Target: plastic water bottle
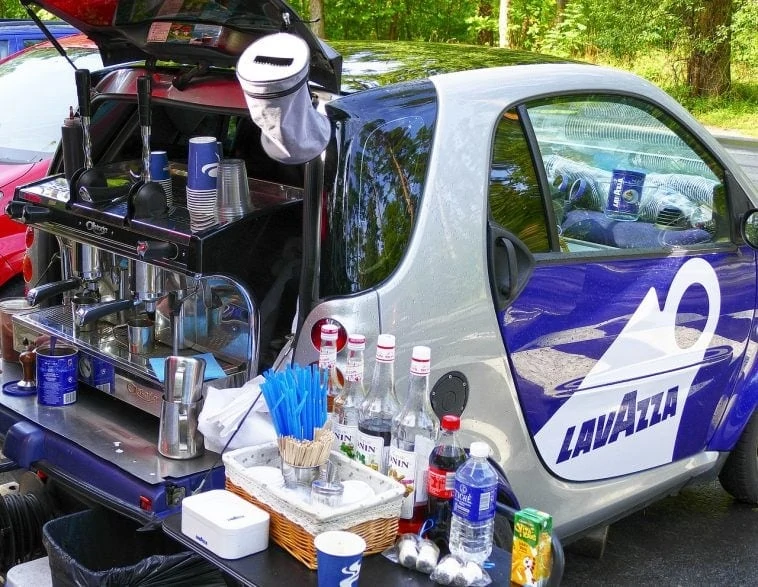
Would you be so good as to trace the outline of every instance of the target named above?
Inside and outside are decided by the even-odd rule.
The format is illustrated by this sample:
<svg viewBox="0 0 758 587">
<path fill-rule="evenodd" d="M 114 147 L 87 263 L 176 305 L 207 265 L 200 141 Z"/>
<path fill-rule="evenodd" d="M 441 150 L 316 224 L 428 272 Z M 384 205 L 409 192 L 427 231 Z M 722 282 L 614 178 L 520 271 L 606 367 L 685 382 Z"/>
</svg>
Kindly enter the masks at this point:
<svg viewBox="0 0 758 587">
<path fill-rule="evenodd" d="M 470 456 L 465 463 L 458 468 L 455 478 L 455 491 L 450 532 L 449 545 L 450 552 L 466 561 L 471 561 L 481 564 L 489 557 L 492 547 L 498 479 L 497 473 L 487 460 L 490 450 L 485 442 L 472 442 L 470 449 Z"/>
</svg>

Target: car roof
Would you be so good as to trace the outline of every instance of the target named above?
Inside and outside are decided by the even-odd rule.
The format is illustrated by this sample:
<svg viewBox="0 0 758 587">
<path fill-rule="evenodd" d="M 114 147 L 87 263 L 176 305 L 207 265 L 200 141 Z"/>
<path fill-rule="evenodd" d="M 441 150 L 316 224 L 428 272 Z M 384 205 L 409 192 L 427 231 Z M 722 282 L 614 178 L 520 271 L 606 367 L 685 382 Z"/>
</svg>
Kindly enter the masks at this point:
<svg viewBox="0 0 758 587">
<path fill-rule="evenodd" d="M 84 34 L 78 33 L 61 37 L 56 39 L 63 49 L 91 49 L 95 51 L 98 49 L 96 44 Z M 12 59 L 17 58 L 28 53 L 35 52 L 42 48 L 51 48 L 54 46 L 49 41 L 45 40 L 25 48 L 17 52 L 0 59 L 0 64 Z"/>
<path fill-rule="evenodd" d="M 478 69 L 507 66 L 553 63 L 577 63 L 564 58 L 530 52 L 493 47 L 425 42 L 394 42 L 330 41 L 331 45 L 341 54 L 343 59 L 342 80 L 342 93 L 350 93 L 373 87 L 426 78 L 436 75 Z"/>
<path fill-rule="evenodd" d="M 44 36 L 41 30 L 35 22 L 31 20 L 17 19 L 0 19 L 0 31 L 16 32 L 29 31 L 36 32 Z M 63 21 L 42 21 L 46 28 L 55 34 L 62 32 L 76 32 L 75 27 Z"/>
</svg>

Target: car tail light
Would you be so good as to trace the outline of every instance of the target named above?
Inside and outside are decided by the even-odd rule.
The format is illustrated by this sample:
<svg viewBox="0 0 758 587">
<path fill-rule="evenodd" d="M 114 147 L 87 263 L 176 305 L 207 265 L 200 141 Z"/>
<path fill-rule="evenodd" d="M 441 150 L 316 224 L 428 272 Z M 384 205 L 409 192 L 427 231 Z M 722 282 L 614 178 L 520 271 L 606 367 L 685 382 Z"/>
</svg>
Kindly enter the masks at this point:
<svg viewBox="0 0 758 587">
<path fill-rule="evenodd" d="M 33 278 L 34 272 L 33 262 L 27 253 L 22 260 L 22 275 L 24 280 L 27 284 L 31 282 Z"/>
<path fill-rule="evenodd" d="M 315 349 L 320 351 L 321 333 L 321 326 L 324 324 L 333 324 L 338 327 L 337 348 L 338 353 L 343 349 L 347 341 L 347 332 L 343 326 L 336 320 L 329 318 L 324 318 L 317 321 L 313 326 L 311 330 L 311 339 Z"/>
<path fill-rule="evenodd" d="M 149 511 L 153 511 L 153 505 L 152 501 L 149 497 L 143 496 L 139 496 L 139 506 L 141 510 L 151 512 Z"/>
<path fill-rule="evenodd" d="M 27 227 L 25 235 L 25 246 L 27 249 L 31 247 L 34 241 L 35 237 L 34 229 L 31 227 Z"/>
</svg>

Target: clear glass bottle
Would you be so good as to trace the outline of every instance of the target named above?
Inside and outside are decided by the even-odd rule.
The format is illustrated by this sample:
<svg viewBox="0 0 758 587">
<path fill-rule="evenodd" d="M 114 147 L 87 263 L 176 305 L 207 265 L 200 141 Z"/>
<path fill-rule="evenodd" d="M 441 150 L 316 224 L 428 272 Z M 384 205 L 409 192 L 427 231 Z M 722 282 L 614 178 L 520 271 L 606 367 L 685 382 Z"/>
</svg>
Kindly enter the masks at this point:
<svg viewBox="0 0 758 587">
<path fill-rule="evenodd" d="M 456 434 L 460 428 L 460 416 L 450 414 L 442 416 L 440 434 L 436 444 L 429 458 L 429 469 L 427 477 L 427 492 L 428 496 L 427 511 L 427 517 L 434 520 L 434 525 L 426 535 L 435 542 L 439 545 L 447 545 L 453 503 L 456 471 L 467 459 L 466 452 L 459 442 Z"/>
<path fill-rule="evenodd" d="M 450 552 L 466 561 L 471 561 L 482 564 L 491 554 L 494 531 L 495 507 L 497 496 L 498 477 L 494 469 L 487 460 L 490 450 L 489 446 L 483 442 L 471 442 L 469 459 L 457 470 L 455 480 L 455 494 L 451 522 L 449 544 Z"/>
<path fill-rule="evenodd" d="M 348 352 L 346 367 L 345 383 L 341 393 L 334 399 L 334 408 L 333 429 L 335 433 L 335 449 L 342 452 L 351 458 L 357 458 L 356 446 L 357 442 L 359 413 L 360 407 L 366 395 L 363 381 L 364 377 L 364 362 L 365 336 L 361 334 L 349 335 L 347 344 Z"/>
<path fill-rule="evenodd" d="M 382 334 L 378 336 L 375 364 L 371 381 L 366 398 L 362 403 L 359 411 L 358 460 L 364 464 L 386 475 L 387 469 L 387 456 L 390 443 L 392 420 L 400 409 L 395 391 L 394 365 L 395 361 L 395 337 L 390 334 Z"/>
<path fill-rule="evenodd" d="M 439 421 L 430 404 L 429 394 L 430 348 L 425 346 L 414 346 L 412 353 L 407 398 L 404 405 L 393 420 L 388 461 L 388 475 L 406 486 L 406 495 L 402 504 L 398 530 L 400 534 L 418 531 L 426 517 L 427 487 L 427 475 L 430 455 L 434 447 L 439 431 Z"/>
<path fill-rule="evenodd" d="M 327 323 L 321 325 L 320 334 L 319 365 L 322 376 L 326 379 L 327 393 L 327 410 L 330 415 L 333 411 L 333 405 L 335 397 L 341 392 L 342 386 L 340 382 L 336 367 L 337 351 L 338 327 L 333 324 Z"/>
</svg>

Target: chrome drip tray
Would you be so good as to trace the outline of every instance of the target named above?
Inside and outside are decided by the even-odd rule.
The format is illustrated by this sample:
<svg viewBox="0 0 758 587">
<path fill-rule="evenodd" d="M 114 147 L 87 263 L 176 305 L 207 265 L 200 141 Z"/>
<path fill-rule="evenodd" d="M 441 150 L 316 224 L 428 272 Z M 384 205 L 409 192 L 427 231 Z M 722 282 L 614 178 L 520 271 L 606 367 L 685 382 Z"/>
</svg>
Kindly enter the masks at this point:
<svg viewBox="0 0 758 587">
<path fill-rule="evenodd" d="M 70 343 L 80 350 L 102 359 L 125 371 L 161 385 L 150 365 L 149 359 L 166 357 L 172 355 L 172 349 L 169 345 L 159 342 L 159 338 L 170 340 L 170 332 L 156 332 L 156 341 L 154 349 L 146 355 L 129 352 L 126 328 L 126 324 L 114 324 L 105 320 L 100 320 L 87 331 L 74 328 L 71 309 L 67 306 L 54 306 L 14 315 L 14 347 L 21 348 L 25 347 L 24 338 L 29 343 L 44 344 L 48 338 L 54 337 L 58 340 Z M 227 363 L 221 356 L 216 358 L 227 376 L 235 375 L 243 369 L 244 365 Z M 189 356 L 213 351 L 196 345 L 179 351 L 178 355 Z"/>
</svg>

